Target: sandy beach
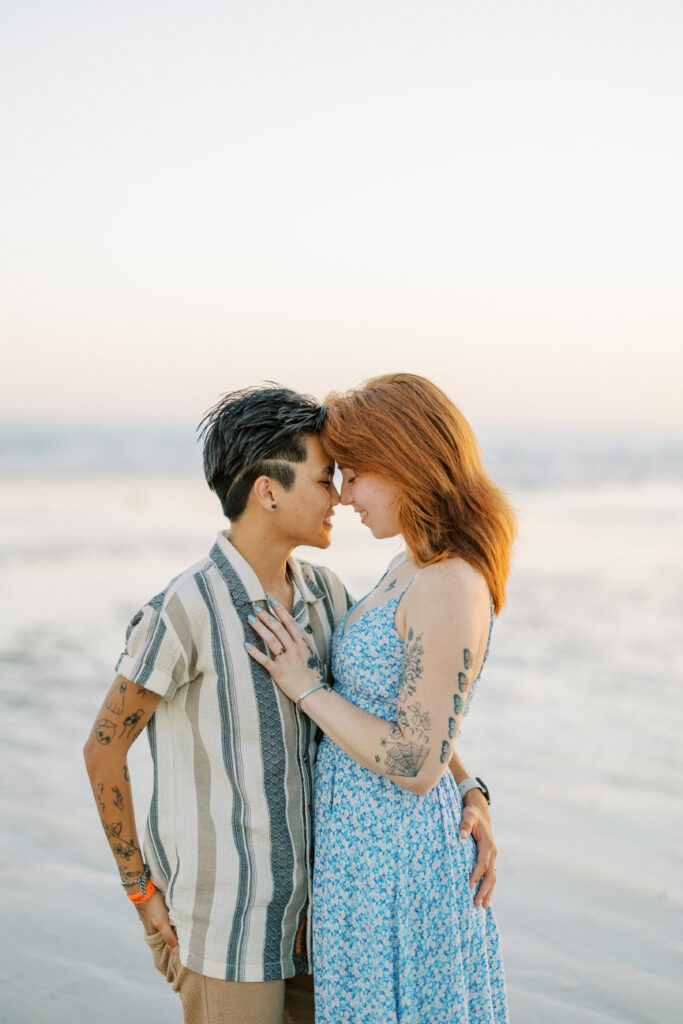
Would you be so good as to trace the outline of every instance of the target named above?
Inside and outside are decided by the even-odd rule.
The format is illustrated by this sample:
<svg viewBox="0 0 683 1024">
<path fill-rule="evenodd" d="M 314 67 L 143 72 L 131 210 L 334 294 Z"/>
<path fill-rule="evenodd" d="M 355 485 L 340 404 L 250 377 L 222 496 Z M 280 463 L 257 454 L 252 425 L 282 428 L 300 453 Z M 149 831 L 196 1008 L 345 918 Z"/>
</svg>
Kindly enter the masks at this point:
<svg viewBox="0 0 683 1024">
<path fill-rule="evenodd" d="M 512 1022 L 523 1024 L 669 1024 L 683 1013 L 683 860 L 680 612 L 683 596 L 683 485 L 651 484 L 520 490 L 512 496 L 520 511 L 521 531 L 507 607 L 495 628 L 491 657 L 458 746 L 467 766 L 490 784 L 499 857 L 495 906 L 503 937 Z M 0 733 L 6 760 L 0 819 L 2 933 L 0 963 L 0 1024 L 144 1021 L 151 1024 L 181 1020 L 179 1004 L 152 966 L 135 913 L 121 893 L 114 865 L 99 824 L 81 757 L 82 746 L 112 673 L 130 614 L 180 570 L 205 554 L 222 523 L 215 500 L 198 480 L 88 479 L 54 481 L 4 480 L 0 502 L 3 613 L 0 625 L 2 672 Z M 369 588 L 396 549 L 395 541 L 374 543 L 346 510 L 339 510 L 332 549 L 312 556 L 338 570 L 357 597 Z M 146 742 L 141 738 L 129 759 L 140 827 L 151 783 Z"/>
</svg>

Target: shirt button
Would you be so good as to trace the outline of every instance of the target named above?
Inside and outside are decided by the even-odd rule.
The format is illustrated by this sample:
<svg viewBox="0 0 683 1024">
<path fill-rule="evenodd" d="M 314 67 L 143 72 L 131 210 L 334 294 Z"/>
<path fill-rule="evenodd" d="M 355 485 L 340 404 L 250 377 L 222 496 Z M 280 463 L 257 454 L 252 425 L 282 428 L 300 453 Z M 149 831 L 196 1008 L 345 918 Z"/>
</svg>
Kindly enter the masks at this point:
<svg viewBox="0 0 683 1024">
<path fill-rule="evenodd" d="M 311 804 L 308 805 L 308 810 L 312 812 L 313 808 L 313 805 Z"/>
</svg>

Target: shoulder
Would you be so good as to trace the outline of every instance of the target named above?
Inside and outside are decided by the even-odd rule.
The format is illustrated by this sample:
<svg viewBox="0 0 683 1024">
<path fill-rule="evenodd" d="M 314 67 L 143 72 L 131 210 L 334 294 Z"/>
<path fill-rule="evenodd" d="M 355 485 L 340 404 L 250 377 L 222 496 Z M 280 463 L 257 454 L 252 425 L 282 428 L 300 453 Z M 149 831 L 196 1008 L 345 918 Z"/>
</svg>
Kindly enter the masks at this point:
<svg viewBox="0 0 683 1024">
<path fill-rule="evenodd" d="M 386 575 L 390 572 L 406 559 L 406 550 L 402 549 L 392 558 L 388 564 L 386 569 L 384 575 Z"/>
<path fill-rule="evenodd" d="M 197 576 L 204 577 L 217 568 L 211 558 L 205 557 L 184 570 L 172 579 L 164 590 L 151 601 L 158 601 L 161 597 L 163 606 L 167 605 L 172 598 L 183 600 L 196 590 Z"/>
<path fill-rule="evenodd" d="M 429 598 L 449 600 L 462 599 L 477 602 L 483 598 L 488 602 L 488 587 L 482 575 L 472 565 L 460 558 L 450 558 L 427 566 L 419 571 L 409 592 L 413 591 L 418 598 Z"/>
<path fill-rule="evenodd" d="M 129 630 L 139 624 L 142 620 L 155 619 L 166 616 L 169 604 L 173 606 L 189 602 L 196 589 L 196 579 L 198 574 L 203 575 L 210 571 L 213 565 L 210 559 L 204 558 L 171 579 L 165 588 L 149 599 L 143 604 L 130 623 Z"/>
<path fill-rule="evenodd" d="M 488 627 L 490 608 L 490 599 L 487 584 L 481 575 L 468 563 L 457 557 L 429 565 L 419 571 L 412 585 L 406 593 L 403 615 L 407 627 L 424 628 L 437 633 L 448 633 L 457 628 L 471 629 L 478 634 Z"/>
</svg>

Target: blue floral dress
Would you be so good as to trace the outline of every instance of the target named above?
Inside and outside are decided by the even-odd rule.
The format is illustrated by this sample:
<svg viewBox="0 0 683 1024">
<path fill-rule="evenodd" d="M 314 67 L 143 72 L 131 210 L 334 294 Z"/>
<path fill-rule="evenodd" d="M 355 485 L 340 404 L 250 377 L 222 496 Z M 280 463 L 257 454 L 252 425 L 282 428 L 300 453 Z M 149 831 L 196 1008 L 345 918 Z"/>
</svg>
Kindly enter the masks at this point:
<svg viewBox="0 0 683 1024">
<path fill-rule="evenodd" d="M 363 768 L 324 736 L 319 749 L 316 772 L 315 823 L 315 864 L 313 894 L 313 948 L 317 1024 L 502 1024 L 508 1020 L 501 949 L 493 911 L 475 907 L 468 879 L 476 859 L 475 842 L 458 837 L 463 804 L 449 770 L 425 796 L 416 796 L 385 777 Z M 383 605 L 367 609 L 346 628 L 346 618 L 334 635 L 332 661 L 336 691 L 368 712 L 395 723 L 404 645 L 394 626 L 394 615 L 403 591 Z"/>
</svg>

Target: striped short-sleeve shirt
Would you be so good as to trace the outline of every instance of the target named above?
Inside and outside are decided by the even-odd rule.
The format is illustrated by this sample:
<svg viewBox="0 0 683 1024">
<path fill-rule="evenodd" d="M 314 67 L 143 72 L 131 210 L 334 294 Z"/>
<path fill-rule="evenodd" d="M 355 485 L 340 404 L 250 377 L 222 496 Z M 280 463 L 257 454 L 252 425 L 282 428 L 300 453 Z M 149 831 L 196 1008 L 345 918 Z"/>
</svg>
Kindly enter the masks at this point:
<svg viewBox="0 0 683 1024">
<path fill-rule="evenodd" d="M 316 725 L 277 689 L 266 671 L 245 652 L 244 640 L 259 643 L 246 618 L 267 597 L 257 576 L 224 534 L 220 532 L 208 557 L 182 573 L 133 617 L 116 671 L 163 697 L 147 727 L 154 767 L 154 784 L 143 849 L 155 883 L 163 892 L 178 934 L 181 962 L 194 972 L 217 978 L 249 982 L 284 978 L 310 971 L 310 902 L 312 855 L 313 774 L 318 738 Z M 289 559 L 289 574 L 294 594 L 292 613 L 328 667 L 332 632 L 351 604 L 344 586 L 331 571 Z"/>
</svg>

